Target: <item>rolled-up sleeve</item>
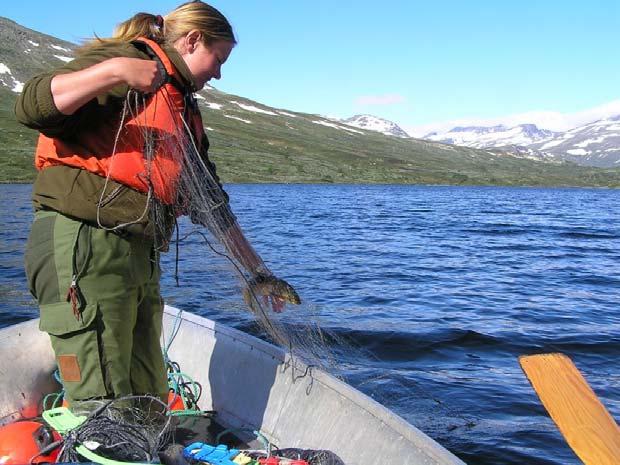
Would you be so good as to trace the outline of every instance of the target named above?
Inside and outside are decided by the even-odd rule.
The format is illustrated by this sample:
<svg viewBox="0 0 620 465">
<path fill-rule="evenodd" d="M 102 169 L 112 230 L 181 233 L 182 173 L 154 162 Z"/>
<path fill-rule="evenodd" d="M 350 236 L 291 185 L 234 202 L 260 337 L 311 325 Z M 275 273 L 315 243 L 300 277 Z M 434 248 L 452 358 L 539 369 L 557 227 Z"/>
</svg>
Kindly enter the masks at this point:
<svg viewBox="0 0 620 465">
<path fill-rule="evenodd" d="M 54 70 L 42 73 L 32 78 L 25 84 L 22 92 L 17 99 L 14 110 L 17 121 L 28 127 L 39 131 L 44 134 L 52 137 L 64 134 L 71 134 L 79 120 L 83 120 L 85 115 L 79 111 L 71 115 L 66 115 L 60 112 L 56 106 L 51 89 L 51 83 L 54 77 L 60 74 L 65 74 L 82 70 L 108 59 L 120 56 L 148 59 L 146 55 L 142 54 L 130 44 L 121 44 L 113 47 L 107 46 L 94 47 L 75 59 Z M 108 96 L 123 96 L 127 90 L 127 85 L 120 85 L 93 100 L 89 103 L 96 103 L 99 99 L 103 105 Z M 87 103 L 83 108 L 88 107 Z"/>
<path fill-rule="evenodd" d="M 15 104 L 15 114 L 18 121 L 22 124 L 30 128 L 41 131 L 61 126 L 67 116 L 61 113 L 56 107 L 51 90 L 51 82 L 56 73 L 47 73 L 36 76 L 26 83 Z"/>
</svg>

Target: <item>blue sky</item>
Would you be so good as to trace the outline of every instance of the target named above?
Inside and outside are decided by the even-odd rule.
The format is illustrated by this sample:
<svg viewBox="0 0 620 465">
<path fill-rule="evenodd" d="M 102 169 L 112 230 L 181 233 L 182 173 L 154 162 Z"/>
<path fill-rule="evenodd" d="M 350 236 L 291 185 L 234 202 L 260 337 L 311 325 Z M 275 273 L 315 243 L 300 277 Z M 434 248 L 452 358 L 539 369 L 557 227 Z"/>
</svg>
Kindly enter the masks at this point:
<svg viewBox="0 0 620 465">
<path fill-rule="evenodd" d="M 620 62 L 618 55 L 620 20 L 620 4 L 617 0 L 559 1 L 418 1 L 312 0 L 212 0 L 212 4 L 229 18 L 240 41 L 223 70 L 222 81 L 212 83 L 221 90 L 253 99 L 274 107 L 346 118 L 357 113 L 367 113 L 393 120 L 405 128 L 428 127 L 454 121 L 497 121 L 524 114 L 553 116 L 575 114 L 609 103 L 620 104 Z M 17 2 L 3 3 L 0 13 L 26 26 L 72 42 L 97 34 L 107 37 L 117 23 L 141 10 L 164 15 L 180 2 L 159 0 L 108 1 L 104 2 L 32 0 L 26 3 Z"/>
</svg>

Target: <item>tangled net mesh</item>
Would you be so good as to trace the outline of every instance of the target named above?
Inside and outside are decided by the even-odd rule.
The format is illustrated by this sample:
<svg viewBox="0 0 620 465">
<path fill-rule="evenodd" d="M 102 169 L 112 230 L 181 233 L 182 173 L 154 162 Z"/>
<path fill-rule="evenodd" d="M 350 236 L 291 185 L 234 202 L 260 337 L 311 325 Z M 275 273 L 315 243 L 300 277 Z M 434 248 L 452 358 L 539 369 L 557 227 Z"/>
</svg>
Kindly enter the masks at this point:
<svg viewBox="0 0 620 465">
<path fill-rule="evenodd" d="M 185 96 L 185 110 L 179 111 L 178 102 L 162 88 L 162 92 L 155 94 L 149 111 L 147 96 L 130 90 L 125 100 L 115 144 L 110 173 L 114 171 L 117 146 L 127 140 L 137 140 L 144 148 L 145 170 L 142 176 L 148 187 L 148 205 L 135 222 L 142 221 L 148 214 L 154 229 L 153 235 L 156 248 L 165 252 L 171 246 L 176 247 L 178 265 L 179 246 L 191 238 L 203 241 L 205 252 L 224 259 L 231 276 L 237 277 L 236 291 L 242 301 L 242 290 L 248 290 L 252 295 L 252 304 L 246 306 L 252 313 L 260 335 L 288 351 L 294 359 L 300 359 L 308 365 L 319 367 L 338 376 L 339 365 L 330 346 L 346 346 L 345 342 L 338 336 L 326 333 L 320 326 L 318 314 L 305 305 L 303 317 L 292 318 L 289 312 L 282 318 L 274 314 L 265 300 L 252 289 L 253 277 L 247 270 L 256 267 L 256 263 L 248 263 L 248 255 L 255 255 L 251 247 L 236 234 L 240 227 L 229 206 L 228 197 L 215 173 L 215 168 L 206 155 L 208 143 L 201 120 L 188 116 L 192 106 L 197 113 L 197 101 L 191 96 Z M 154 108 L 159 112 L 168 112 L 178 122 L 176 131 L 169 132 L 157 126 Z M 192 229 L 181 237 L 176 219 L 182 215 L 188 216 L 193 224 Z M 267 266 L 261 261 L 257 268 L 268 271 Z M 125 224 L 106 229 L 124 228 Z M 172 234 L 176 226 L 176 237 Z"/>
<path fill-rule="evenodd" d="M 98 405 L 81 425 L 70 431 L 65 437 L 57 461 L 62 462 L 79 462 L 84 460 L 77 447 L 83 446 L 102 457 L 125 462 L 159 462 L 159 453 L 170 443 L 173 431 L 170 417 L 165 414 L 166 404 L 154 397 L 146 396 L 128 396 L 106 401 L 92 401 L 91 407 Z"/>
</svg>

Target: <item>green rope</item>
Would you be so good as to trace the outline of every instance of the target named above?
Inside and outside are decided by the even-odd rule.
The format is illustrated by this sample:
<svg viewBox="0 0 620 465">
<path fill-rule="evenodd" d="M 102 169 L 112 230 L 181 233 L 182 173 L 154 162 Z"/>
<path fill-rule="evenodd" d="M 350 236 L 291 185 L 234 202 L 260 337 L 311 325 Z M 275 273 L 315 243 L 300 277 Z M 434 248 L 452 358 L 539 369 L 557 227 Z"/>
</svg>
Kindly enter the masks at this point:
<svg viewBox="0 0 620 465">
<path fill-rule="evenodd" d="M 182 318 L 182 310 L 178 310 L 180 311 L 175 315 L 170 336 L 163 349 L 163 355 L 165 363 L 169 367 L 168 378 L 168 386 L 176 396 L 180 397 L 183 404 L 184 410 L 168 410 L 168 415 L 173 416 L 198 416 L 211 415 L 215 412 L 199 410 L 197 405 L 201 392 L 200 384 L 193 380 L 190 376 L 179 369 L 177 363 L 171 361 L 168 352 L 180 329 Z M 190 396 L 187 395 L 185 387 L 190 386 Z"/>
<path fill-rule="evenodd" d="M 60 406 L 60 401 L 63 397 L 63 393 L 64 392 L 60 391 L 59 392 L 47 394 L 44 398 L 43 401 L 43 411 L 48 410 L 56 408 Z M 54 401 L 50 407 L 48 407 L 48 402 L 50 398 L 51 398 L 54 397 Z"/>
<path fill-rule="evenodd" d="M 60 406 L 62 397 L 64 399 L 65 391 L 64 386 L 60 377 L 59 371 L 60 370 L 56 369 L 53 374 L 54 379 L 56 380 L 61 387 L 60 391 L 53 393 L 48 394 L 43 398 L 42 405 L 42 410 L 47 410 L 55 408 Z M 55 398 L 50 408 L 47 407 L 48 400 L 53 397 Z"/>
</svg>

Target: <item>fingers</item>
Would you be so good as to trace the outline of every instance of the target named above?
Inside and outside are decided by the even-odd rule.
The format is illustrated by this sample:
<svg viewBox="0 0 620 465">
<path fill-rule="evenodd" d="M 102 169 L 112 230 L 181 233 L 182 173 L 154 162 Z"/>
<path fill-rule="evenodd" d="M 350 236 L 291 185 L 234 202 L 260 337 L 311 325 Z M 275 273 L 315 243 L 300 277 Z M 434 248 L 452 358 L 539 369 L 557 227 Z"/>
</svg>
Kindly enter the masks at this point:
<svg viewBox="0 0 620 465">
<path fill-rule="evenodd" d="M 158 73 L 153 80 L 152 84 L 150 87 L 150 91 L 153 92 L 157 91 L 163 84 L 164 82 L 164 76 L 159 73 Z"/>
<path fill-rule="evenodd" d="M 153 91 L 155 91 L 159 89 L 164 83 L 165 82 L 166 74 L 165 70 L 162 64 L 158 61 L 156 63 L 157 67 L 157 71 L 153 80 Z"/>
<path fill-rule="evenodd" d="M 148 84 L 148 88 L 145 91 L 149 93 L 152 93 L 157 91 L 164 83 L 165 78 L 164 73 L 163 74 L 159 68 L 158 68 L 153 77 L 151 82 Z"/>
<path fill-rule="evenodd" d="M 123 81 L 132 88 L 142 92 L 150 93 L 156 91 L 164 83 L 165 77 L 165 73 L 163 67 L 153 60 L 146 60 L 134 58 L 126 58 L 122 57 L 116 59 L 119 67 L 118 69 Z"/>
</svg>

